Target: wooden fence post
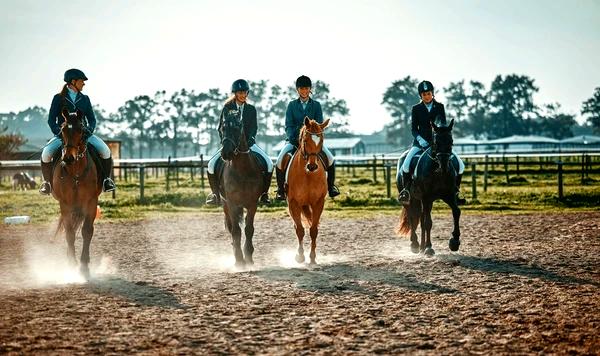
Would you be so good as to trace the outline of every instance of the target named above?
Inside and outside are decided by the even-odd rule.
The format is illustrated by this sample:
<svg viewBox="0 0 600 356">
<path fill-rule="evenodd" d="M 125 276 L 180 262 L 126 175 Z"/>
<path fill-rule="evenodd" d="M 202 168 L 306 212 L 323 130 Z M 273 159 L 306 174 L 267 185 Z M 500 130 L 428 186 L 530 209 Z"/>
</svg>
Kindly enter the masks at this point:
<svg viewBox="0 0 600 356">
<path fill-rule="evenodd" d="M 373 164 L 372 168 L 373 174 L 373 182 L 376 183 L 377 183 L 377 159 L 375 155 L 373 157 Z"/>
<path fill-rule="evenodd" d="M 166 191 L 168 192 L 170 188 L 170 170 L 171 160 L 171 156 L 168 156 L 168 159 L 166 171 Z"/>
<path fill-rule="evenodd" d="M 204 192 L 205 186 L 204 169 L 204 165 L 203 154 L 201 154 L 200 157 L 200 174 L 201 184 L 201 188 Z"/>
<path fill-rule="evenodd" d="M 140 165 L 139 167 L 139 171 L 140 183 L 139 181 L 140 187 L 140 201 L 143 202 L 144 200 L 144 191 L 145 185 L 144 187 L 145 177 L 145 169 L 144 165 Z"/>
<path fill-rule="evenodd" d="M 488 155 L 485 155 L 484 170 L 484 179 L 483 188 L 484 192 L 487 192 L 488 182 Z"/>
<path fill-rule="evenodd" d="M 558 169 L 558 192 L 559 200 L 563 200 L 563 162 L 561 161 L 557 161 Z"/>
<path fill-rule="evenodd" d="M 503 154 L 503 158 L 502 158 L 504 166 L 504 169 L 506 180 L 507 185 L 511 184 L 510 183 L 508 169 L 508 163 L 506 158 Z"/>
<path fill-rule="evenodd" d="M 476 178 L 476 163 L 471 163 L 471 171 L 472 191 L 472 200 L 476 200 L 477 198 Z"/>
<path fill-rule="evenodd" d="M 385 165 L 386 173 L 386 183 L 387 197 L 390 198 L 391 196 L 391 165 L 387 164 Z"/>
</svg>

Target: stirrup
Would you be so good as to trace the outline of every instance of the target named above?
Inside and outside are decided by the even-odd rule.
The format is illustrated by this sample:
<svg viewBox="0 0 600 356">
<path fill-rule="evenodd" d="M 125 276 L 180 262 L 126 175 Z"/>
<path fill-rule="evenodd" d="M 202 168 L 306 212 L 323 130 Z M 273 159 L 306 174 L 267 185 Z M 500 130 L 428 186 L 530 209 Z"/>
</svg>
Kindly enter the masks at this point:
<svg viewBox="0 0 600 356">
<path fill-rule="evenodd" d="M 276 194 L 276 195 L 275 199 L 279 201 L 284 201 L 286 200 L 286 196 L 285 192 L 282 192 L 278 190 Z"/>
<path fill-rule="evenodd" d="M 219 206 L 220 204 L 220 198 L 217 194 L 213 193 L 210 193 L 207 197 L 205 204 L 208 205 Z"/>
<path fill-rule="evenodd" d="M 111 192 L 117 189 L 116 188 L 114 181 L 110 178 L 105 178 L 103 182 L 103 192 Z"/>
<path fill-rule="evenodd" d="M 267 192 L 263 192 L 265 193 L 262 193 L 259 199 L 259 202 L 266 205 L 271 204 L 271 202 L 270 200 Z"/>
<path fill-rule="evenodd" d="M 466 199 L 460 196 L 460 192 L 456 192 L 456 200 L 458 205 L 465 205 L 467 201 L 466 200 Z"/>
<path fill-rule="evenodd" d="M 43 195 L 50 195 L 52 192 L 52 188 L 50 182 L 46 181 L 43 181 L 39 190 L 39 193 Z"/>
<path fill-rule="evenodd" d="M 402 204 L 404 205 L 408 205 L 410 202 L 411 196 L 410 198 L 410 193 L 407 189 L 403 189 L 400 193 L 398 197 L 398 201 Z"/>
</svg>

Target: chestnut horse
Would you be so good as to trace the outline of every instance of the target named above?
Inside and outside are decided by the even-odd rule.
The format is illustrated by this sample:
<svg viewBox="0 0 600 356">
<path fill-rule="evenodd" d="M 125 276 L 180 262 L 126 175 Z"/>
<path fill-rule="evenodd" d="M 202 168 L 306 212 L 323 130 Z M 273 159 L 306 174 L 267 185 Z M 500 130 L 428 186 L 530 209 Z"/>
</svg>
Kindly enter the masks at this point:
<svg viewBox="0 0 600 356">
<path fill-rule="evenodd" d="M 288 212 L 293 220 L 298 240 L 298 253 L 295 260 L 299 263 L 305 262 L 303 240 L 305 233 L 305 227 L 309 228 L 311 241 L 310 264 L 316 264 L 316 241 L 318 233 L 318 228 L 327 192 L 326 166 L 320 155 L 322 150 L 324 138 L 324 129 L 329 125 L 329 119 L 320 124 L 306 116 L 299 135 L 299 148 L 292 158 L 287 171 L 287 192 Z M 302 225 L 304 220 L 306 226 Z"/>
<path fill-rule="evenodd" d="M 98 197 L 102 191 L 96 167 L 87 148 L 86 130 L 83 121 L 84 114 L 79 110 L 70 113 L 65 107 L 61 113 L 64 119 L 60 133 L 63 145 L 60 159 L 55 162 L 52 183 L 52 196 L 59 201 L 61 214 L 57 231 L 65 230 L 68 247 L 68 258 L 76 265 L 75 250 L 75 239 L 77 231 L 81 228 L 83 239 L 83 244 L 80 262 L 80 272 L 89 279 L 90 245 L 94 230 L 94 221 L 96 216 Z"/>
<path fill-rule="evenodd" d="M 256 158 L 248 146 L 242 123 L 237 116 L 224 117 L 221 157 L 225 162 L 220 180 L 220 190 L 224 193 L 223 206 L 225 217 L 225 224 L 232 237 L 233 243 L 233 249 L 237 267 L 242 267 L 246 264 L 253 264 L 253 255 L 254 249 L 252 241 L 254 232 L 254 219 L 257 209 L 258 200 L 263 191 L 263 180 L 262 170 Z M 244 215 L 244 208 L 246 211 L 244 232 L 246 236 L 243 253 L 241 247 L 241 225 Z"/>
</svg>

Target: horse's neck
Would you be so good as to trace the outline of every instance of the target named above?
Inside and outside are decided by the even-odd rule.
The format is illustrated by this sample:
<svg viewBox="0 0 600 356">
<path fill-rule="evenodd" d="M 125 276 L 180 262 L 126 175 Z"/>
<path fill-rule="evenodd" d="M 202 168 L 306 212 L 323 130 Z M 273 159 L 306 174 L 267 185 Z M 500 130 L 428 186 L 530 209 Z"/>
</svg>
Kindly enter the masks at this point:
<svg viewBox="0 0 600 356">
<path fill-rule="evenodd" d="M 253 157 L 251 152 L 248 152 L 248 153 L 235 155 L 231 161 L 231 166 L 237 170 L 250 170 L 258 167 Z"/>
<path fill-rule="evenodd" d="M 73 177 L 80 177 L 87 173 L 90 168 L 91 163 L 91 158 L 86 151 L 82 158 L 69 165 L 65 165 L 65 169 L 68 174 Z"/>
</svg>

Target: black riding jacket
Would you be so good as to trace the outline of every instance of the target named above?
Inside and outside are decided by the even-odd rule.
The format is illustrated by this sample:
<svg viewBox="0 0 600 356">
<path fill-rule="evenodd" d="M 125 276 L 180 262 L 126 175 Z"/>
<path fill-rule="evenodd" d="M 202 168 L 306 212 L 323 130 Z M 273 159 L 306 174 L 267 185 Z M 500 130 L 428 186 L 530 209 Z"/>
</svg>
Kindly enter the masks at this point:
<svg viewBox="0 0 600 356">
<path fill-rule="evenodd" d="M 428 111 L 425 105 L 422 101 L 412 107 L 411 119 L 412 135 L 414 138 L 413 145 L 416 146 L 421 147 L 417 139 L 418 134 L 431 145 L 433 141 L 433 130 L 431 124 L 433 122 L 437 119 L 441 124 L 446 124 L 446 117 L 444 105 L 438 102 L 433 99 L 431 111 Z"/>
<path fill-rule="evenodd" d="M 257 114 L 256 110 L 254 106 L 247 103 L 245 103 L 243 108 L 242 115 L 243 129 L 247 140 L 248 148 L 255 144 L 255 139 L 257 132 Z M 231 115 L 237 115 L 239 121 L 239 111 L 234 99 L 225 104 L 221 112 L 218 130 L 221 141 L 223 140 L 223 125 L 225 117 Z"/>
</svg>

